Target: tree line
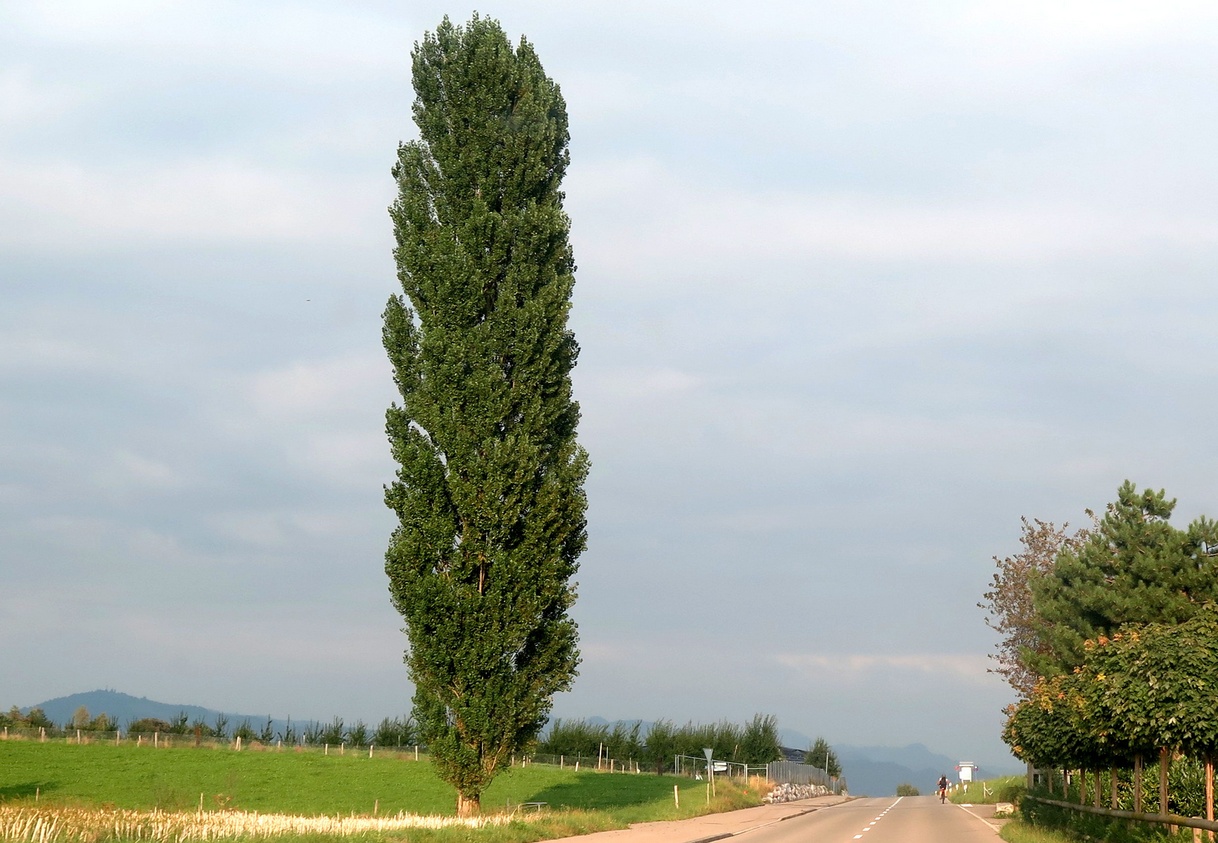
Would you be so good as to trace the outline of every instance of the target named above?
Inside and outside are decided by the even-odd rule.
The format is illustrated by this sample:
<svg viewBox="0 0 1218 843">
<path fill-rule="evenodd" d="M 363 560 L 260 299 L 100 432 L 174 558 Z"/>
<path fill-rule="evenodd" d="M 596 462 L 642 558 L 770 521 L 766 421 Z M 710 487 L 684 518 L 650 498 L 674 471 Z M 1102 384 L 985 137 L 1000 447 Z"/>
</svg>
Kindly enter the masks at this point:
<svg viewBox="0 0 1218 843">
<path fill-rule="evenodd" d="M 1212 779 L 1212 760 L 1218 749 L 1218 713 L 1213 696 L 1218 674 L 1218 526 L 1204 515 L 1181 529 L 1169 523 L 1176 504 L 1163 490 L 1140 490 L 1127 480 L 1100 517 L 1088 511 L 1091 523 L 1078 531 L 1035 519 L 1022 520 L 1021 552 L 1001 560 L 981 607 L 988 610 L 988 622 L 1000 635 L 995 668 L 1018 694 L 1018 701 L 1009 707 L 1002 737 L 1017 757 L 1038 767 L 1092 771 L 1095 802 L 1099 803 L 1102 770 L 1111 804 L 1139 812 L 1152 800 L 1162 812 L 1195 808 L 1197 788 L 1182 788 L 1173 799 L 1168 786 L 1173 761 L 1203 773 L 1182 778 Z M 1159 760 L 1159 788 L 1145 788 L 1141 774 L 1144 761 Z"/>
<path fill-rule="evenodd" d="M 710 724 L 689 723 L 678 727 L 670 720 L 659 720 L 646 726 L 641 722 L 594 723 L 590 721 L 556 719 L 535 747 L 538 755 L 561 756 L 569 759 L 602 758 L 636 762 L 642 767 L 660 774 L 673 771 L 676 756 L 703 757 L 705 748 L 711 748 L 715 760 L 751 765 L 761 765 L 784 758 L 776 718 L 771 715 L 756 714 L 748 723 L 741 725 L 726 721 Z M 818 738 L 804 754 L 804 762 L 825 769 L 830 776 L 841 777 L 841 768 L 837 756 L 824 738 Z"/>
<path fill-rule="evenodd" d="M 94 716 L 83 706 L 79 707 L 70 719 L 61 724 L 54 723 L 42 709 L 36 707 L 24 714 L 14 705 L 7 714 L 0 713 L 0 728 L 45 729 L 52 732 L 109 732 L 124 731 L 129 734 L 153 734 L 180 735 L 226 741 L 241 739 L 243 743 L 259 742 L 267 745 L 278 742 L 290 745 L 321 746 L 326 745 L 375 746 L 382 747 L 413 746 L 419 743 L 418 726 L 411 717 L 384 718 L 376 727 L 371 727 L 360 719 L 349 725 L 338 716 L 328 722 L 311 721 L 301 724 L 293 724 L 290 718 L 277 730 L 269 716 L 264 724 L 255 725 L 248 717 L 234 724 L 228 716 L 221 713 L 210 723 L 201 718 L 190 719 L 184 711 L 169 721 L 158 718 L 141 718 L 128 722 L 124 730 L 114 718 L 104 713 Z"/>
</svg>

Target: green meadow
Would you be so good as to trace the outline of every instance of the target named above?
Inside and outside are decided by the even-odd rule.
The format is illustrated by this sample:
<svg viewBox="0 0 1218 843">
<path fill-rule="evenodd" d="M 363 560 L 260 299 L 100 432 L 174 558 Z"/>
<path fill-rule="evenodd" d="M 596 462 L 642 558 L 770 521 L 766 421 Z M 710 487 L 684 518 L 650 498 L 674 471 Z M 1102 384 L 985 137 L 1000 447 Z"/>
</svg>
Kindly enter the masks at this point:
<svg viewBox="0 0 1218 843">
<path fill-rule="evenodd" d="M 162 748 L 13 740 L 0 742 L 0 807 L 157 811 L 231 811 L 312 816 L 388 816 L 400 813 L 451 816 L 455 813 L 455 792 L 437 777 L 427 759 L 415 761 L 412 754 L 331 752 L 211 748 Z M 480 829 L 454 829 L 410 833 L 411 839 L 529 841 L 622 827 L 634 822 L 677 819 L 759 804 L 761 791 L 717 781 L 715 799 L 709 800 L 705 782 L 675 776 L 565 769 L 551 766 L 530 765 L 504 770 L 482 796 L 483 814 L 511 813 L 516 820 L 511 825 Z M 674 786 L 679 791 L 679 808 L 674 797 Z M 540 809 L 527 803 L 545 803 Z"/>
</svg>

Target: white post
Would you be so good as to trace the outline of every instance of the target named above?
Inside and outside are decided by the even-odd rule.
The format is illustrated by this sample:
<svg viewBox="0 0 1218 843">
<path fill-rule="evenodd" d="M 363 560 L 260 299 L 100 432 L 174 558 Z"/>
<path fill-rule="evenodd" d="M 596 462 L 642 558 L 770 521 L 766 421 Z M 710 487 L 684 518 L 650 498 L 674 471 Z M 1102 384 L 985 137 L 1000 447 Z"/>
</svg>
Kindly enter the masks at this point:
<svg viewBox="0 0 1218 843">
<path fill-rule="evenodd" d="M 679 809 L 679 786 L 674 784 L 674 799 L 675 807 Z"/>
<path fill-rule="evenodd" d="M 373 746 L 371 743 L 369 746 L 369 758 L 373 758 Z"/>
</svg>

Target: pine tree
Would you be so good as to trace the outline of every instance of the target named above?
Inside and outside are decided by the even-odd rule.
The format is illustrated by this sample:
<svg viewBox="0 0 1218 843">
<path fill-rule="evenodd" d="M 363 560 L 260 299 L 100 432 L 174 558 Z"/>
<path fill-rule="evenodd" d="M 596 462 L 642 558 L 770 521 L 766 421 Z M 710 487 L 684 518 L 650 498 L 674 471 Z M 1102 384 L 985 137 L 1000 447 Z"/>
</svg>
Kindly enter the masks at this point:
<svg viewBox="0 0 1218 843">
<path fill-rule="evenodd" d="M 1187 530 L 1179 530 L 1168 523 L 1177 501 L 1167 499 L 1164 491 L 1139 490 L 1128 480 L 1118 489 L 1118 496 L 1083 544 L 1063 550 L 1050 571 L 1031 576 L 1033 607 L 1041 619 L 1039 627 L 1045 649 L 1027 654 L 1029 667 L 1043 677 L 1066 673 L 1082 663 L 1084 641 L 1115 633 L 1121 626 L 1154 623 L 1181 623 L 1191 618 L 1202 604 L 1218 599 L 1218 576 L 1210 551 L 1218 535 L 1213 522 L 1203 517 L 1193 522 Z"/>
<path fill-rule="evenodd" d="M 400 191 L 391 212 L 402 295 L 391 297 L 385 312 L 383 336 L 402 401 L 387 412 L 387 431 L 399 469 L 384 498 L 399 520 L 386 555 L 391 599 L 406 621 L 408 671 L 415 686 L 414 715 L 440 776 L 455 786 L 461 815 L 478 812 L 481 792 L 515 751 L 536 738 L 548 717 L 554 694 L 571 686 L 578 662 L 576 625 L 569 616 L 578 557 L 585 546 L 587 455 L 575 440 L 579 412 L 569 380 L 579 349 L 567 321 L 574 281 L 574 264 L 560 184 L 569 160 L 567 114 L 558 86 L 546 76 L 532 47 L 524 38 L 514 49 L 497 22 L 475 16 L 463 27 L 446 19 L 413 49 L 414 117 L 421 137 L 400 147 L 393 173 Z"/>
</svg>

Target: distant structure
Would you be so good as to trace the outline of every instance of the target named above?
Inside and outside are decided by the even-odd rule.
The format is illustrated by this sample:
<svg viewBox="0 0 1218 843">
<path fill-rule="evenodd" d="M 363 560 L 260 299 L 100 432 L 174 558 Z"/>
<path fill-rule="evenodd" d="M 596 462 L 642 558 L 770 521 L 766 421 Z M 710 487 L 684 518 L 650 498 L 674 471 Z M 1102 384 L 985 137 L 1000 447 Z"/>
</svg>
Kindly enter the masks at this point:
<svg viewBox="0 0 1218 843">
<path fill-rule="evenodd" d="M 956 769 L 958 773 L 958 777 L 961 784 L 969 783 L 974 780 L 974 775 L 978 768 L 974 762 L 968 761 L 962 761 L 957 764 Z"/>
</svg>

